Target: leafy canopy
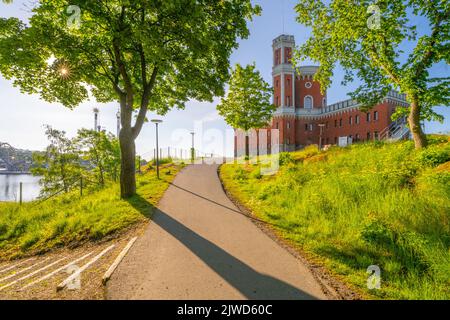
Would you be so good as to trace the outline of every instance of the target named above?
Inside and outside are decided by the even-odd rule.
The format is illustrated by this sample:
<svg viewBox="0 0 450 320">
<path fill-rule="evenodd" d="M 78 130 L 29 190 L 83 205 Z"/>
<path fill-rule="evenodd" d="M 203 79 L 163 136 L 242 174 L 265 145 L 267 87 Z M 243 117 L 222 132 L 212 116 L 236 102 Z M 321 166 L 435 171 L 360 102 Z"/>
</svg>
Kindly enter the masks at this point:
<svg viewBox="0 0 450 320">
<path fill-rule="evenodd" d="M 433 0 L 412 0 L 406 1 L 398 0 L 360 1 L 336 0 L 331 1 L 309 0 L 301 0 L 296 7 L 298 22 L 312 28 L 312 36 L 295 52 L 295 57 L 298 61 L 310 58 L 320 63 L 320 68 L 316 77 L 321 83 L 324 89 L 329 87 L 334 67 L 338 62 L 345 70 L 344 86 L 358 77 L 364 83 L 350 95 L 369 107 L 374 105 L 384 98 L 389 90 L 395 89 L 407 94 L 408 99 L 420 105 L 420 119 L 443 119 L 432 110 L 432 106 L 443 105 L 448 106 L 450 101 L 449 90 L 450 77 L 430 77 L 429 68 L 440 62 L 450 63 L 449 29 L 450 5 L 449 1 Z M 414 24 L 418 18 L 428 20 L 430 32 L 419 36 Z M 400 108 L 397 116 L 408 111 Z"/>
<path fill-rule="evenodd" d="M 27 93 L 36 93 L 49 102 L 57 101 L 72 109 L 92 95 L 98 102 L 122 101 L 134 109 L 144 108 L 140 120 L 145 116 L 146 107 L 163 114 L 172 107 L 183 108 L 187 99 L 212 100 L 213 96 L 223 95 L 223 84 L 228 78 L 229 56 L 237 44 L 237 37 L 246 38 L 249 33 L 245 21 L 261 11 L 259 6 L 252 6 L 249 0 L 230 0 L 226 1 L 208 0 L 197 1 L 185 0 L 157 0 L 153 1 L 135 0 L 100 0 L 96 1 L 66 0 L 41 0 L 36 6 L 28 24 L 16 18 L 0 18 L 0 72 Z M 79 21 L 76 15 L 75 5 L 79 8 Z"/>
<path fill-rule="evenodd" d="M 229 84 L 229 90 L 227 96 L 221 99 L 221 103 L 216 107 L 220 115 L 224 117 L 226 122 L 234 128 L 238 128 L 246 131 L 253 129 L 261 128 L 267 125 L 271 119 L 272 115 L 276 108 L 271 102 L 272 88 L 262 77 L 254 64 L 243 67 L 238 63 L 233 70 Z"/>
</svg>

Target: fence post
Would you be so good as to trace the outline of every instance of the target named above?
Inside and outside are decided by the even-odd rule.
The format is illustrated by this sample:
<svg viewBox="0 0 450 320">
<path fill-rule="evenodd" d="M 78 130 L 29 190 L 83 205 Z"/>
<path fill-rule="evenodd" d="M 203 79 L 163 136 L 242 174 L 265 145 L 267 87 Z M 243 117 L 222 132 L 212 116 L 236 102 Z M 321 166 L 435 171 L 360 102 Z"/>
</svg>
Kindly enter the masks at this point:
<svg viewBox="0 0 450 320">
<path fill-rule="evenodd" d="M 21 206 L 22 202 L 22 198 L 23 200 L 22 194 L 23 188 L 23 184 L 21 181 L 19 184 L 19 201 Z"/>
<path fill-rule="evenodd" d="M 83 196 L 83 177 L 81 177 L 80 180 L 80 196 Z"/>
<path fill-rule="evenodd" d="M 170 147 L 168 147 L 168 158 L 170 158 Z"/>
</svg>

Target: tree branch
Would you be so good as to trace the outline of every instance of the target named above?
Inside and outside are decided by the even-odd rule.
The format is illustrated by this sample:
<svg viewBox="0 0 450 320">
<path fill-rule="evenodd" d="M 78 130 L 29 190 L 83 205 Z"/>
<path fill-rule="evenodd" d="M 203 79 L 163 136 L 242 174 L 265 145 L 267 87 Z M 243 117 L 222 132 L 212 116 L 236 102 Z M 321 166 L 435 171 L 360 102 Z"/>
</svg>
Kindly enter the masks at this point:
<svg viewBox="0 0 450 320">
<path fill-rule="evenodd" d="M 142 97 L 140 109 L 134 126 L 132 129 L 134 139 L 135 138 L 136 138 L 139 134 L 142 128 L 146 115 L 148 107 L 150 96 L 150 94 L 153 88 L 155 83 L 158 70 L 158 66 L 155 66 L 152 73 L 150 80 L 144 87 L 144 89 Z"/>
<path fill-rule="evenodd" d="M 417 78 L 427 67 L 431 63 L 433 58 L 435 54 L 434 46 L 436 45 L 437 39 L 438 36 L 441 31 L 441 22 L 444 21 L 449 18 L 450 12 L 450 11 L 447 11 L 445 15 L 439 17 L 433 27 L 432 32 L 430 36 L 430 40 L 429 49 L 424 54 L 421 60 L 417 63 L 415 68 L 416 70 L 415 74 Z"/>
</svg>

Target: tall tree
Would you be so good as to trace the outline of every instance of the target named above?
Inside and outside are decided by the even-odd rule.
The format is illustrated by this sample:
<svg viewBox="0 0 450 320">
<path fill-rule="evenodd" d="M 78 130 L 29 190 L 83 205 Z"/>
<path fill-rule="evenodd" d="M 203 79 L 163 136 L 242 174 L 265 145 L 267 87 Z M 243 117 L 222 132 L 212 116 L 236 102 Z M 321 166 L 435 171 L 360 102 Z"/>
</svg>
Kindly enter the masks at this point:
<svg viewBox="0 0 450 320">
<path fill-rule="evenodd" d="M 221 103 L 217 107 L 219 114 L 224 117 L 225 121 L 235 129 L 243 129 L 247 134 L 250 129 L 256 129 L 264 127 L 269 123 L 276 108 L 271 102 L 272 88 L 262 77 L 254 64 L 243 67 L 238 63 L 233 70 L 229 84 L 229 89 L 227 95 L 221 99 Z M 246 134 L 245 151 L 246 156 L 249 156 L 248 143 L 248 137 Z"/>
<path fill-rule="evenodd" d="M 80 162 L 80 153 L 71 139 L 67 138 L 64 131 L 57 130 L 46 124 L 46 129 L 45 133 L 50 143 L 44 152 L 33 152 L 33 158 L 34 168 L 31 169 L 32 174 L 41 176 L 40 184 L 42 185 L 41 195 L 50 194 L 54 192 L 58 192 L 62 190 L 66 192 L 70 191 L 79 180 L 82 174 L 82 170 Z"/>
<path fill-rule="evenodd" d="M 410 104 L 410 108 L 399 108 L 395 116 L 408 116 L 408 123 L 417 149 L 427 145 L 426 137 L 420 125 L 422 119 L 442 121 L 442 116 L 433 111 L 433 107 L 440 105 L 448 106 L 450 101 L 449 89 L 450 79 L 447 74 L 443 77 L 431 77 L 428 70 L 438 63 L 449 63 L 450 59 L 449 29 L 450 13 L 450 5 L 448 1 L 434 0 L 399 0 L 359 1 L 337 0 L 330 1 L 310 0 L 301 0 L 296 7 L 298 14 L 298 22 L 312 28 L 312 35 L 296 52 L 295 56 L 298 61 L 309 58 L 320 63 L 320 68 L 316 78 L 321 82 L 323 90 L 329 86 L 334 67 L 338 62 L 345 70 L 344 85 L 358 77 L 363 83 L 351 96 L 364 104 L 368 109 L 384 98 L 389 90 L 393 88 L 405 93 Z M 429 28 L 421 23 L 421 31 L 431 30 L 420 36 L 414 23 L 421 19 L 428 20 Z"/>
<path fill-rule="evenodd" d="M 120 148 L 117 140 L 111 133 L 107 133 L 103 131 L 90 130 L 86 129 L 80 129 L 74 142 L 79 150 L 82 158 L 90 163 L 92 167 L 92 171 L 99 185 L 103 186 L 107 177 L 115 181 L 120 165 Z"/>
<path fill-rule="evenodd" d="M 25 92 L 38 94 L 47 101 L 57 101 L 71 109 L 92 96 L 99 102 L 119 101 L 120 105 L 121 123 L 120 139 L 121 153 L 121 197 L 131 197 L 136 191 L 135 170 L 135 139 L 139 134 L 146 119 L 146 112 L 150 110 L 163 114 L 173 107 L 183 108 L 187 100 L 192 99 L 212 101 L 213 96 L 222 96 L 224 83 L 228 80 L 229 57 L 233 49 L 237 47 L 237 37 L 246 38 L 249 34 L 246 21 L 260 12 L 260 6 L 252 6 L 250 0 L 230 0 L 226 1 L 208 0 L 156 0 L 152 1 L 138 0 L 100 0 L 96 1 L 66 0 L 40 0 L 34 9 L 28 25 L 16 18 L 0 19 L 0 72 Z"/>
</svg>

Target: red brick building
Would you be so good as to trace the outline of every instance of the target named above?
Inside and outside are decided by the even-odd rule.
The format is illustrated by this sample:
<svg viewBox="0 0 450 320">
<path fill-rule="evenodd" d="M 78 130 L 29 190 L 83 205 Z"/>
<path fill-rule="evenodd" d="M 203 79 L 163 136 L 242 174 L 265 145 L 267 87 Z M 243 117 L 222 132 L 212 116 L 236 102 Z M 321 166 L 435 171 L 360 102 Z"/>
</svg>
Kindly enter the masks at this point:
<svg viewBox="0 0 450 320">
<path fill-rule="evenodd" d="M 408 105 L 404 95 L 393 91 L 388 94 L 384 101 L 377 105 L 367 112 L 359 111 L 361 105 L 351 99 L 328 105 L 326 92 L 321 93 L 320 84 L 312 79 L 317 70 L 318 66 L 300 66 L 297 71 L 291 63 L 292 52 L 295 46 L 294 35 L 281 35 L 273 40 L 273 66 L 272 70 L 274 94 L 273 103 L 278 107 L 274 113 L 270 129 L 279 129 L 279 146 L 281 151 L 292 151 L 311 144 L 325 145 L 332 144 L 344 145 L 348 143 L 391 137 L 394 131 L 402 134 L 406 134 L 404 123 L 392 123 L 391 116 L 398 106 L 407 107 Z M 236 144 L 236 149 L 242 149 Z"/>
</svg>

